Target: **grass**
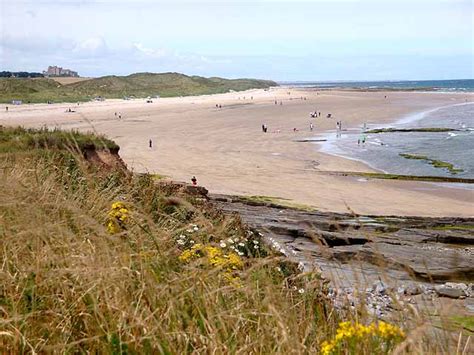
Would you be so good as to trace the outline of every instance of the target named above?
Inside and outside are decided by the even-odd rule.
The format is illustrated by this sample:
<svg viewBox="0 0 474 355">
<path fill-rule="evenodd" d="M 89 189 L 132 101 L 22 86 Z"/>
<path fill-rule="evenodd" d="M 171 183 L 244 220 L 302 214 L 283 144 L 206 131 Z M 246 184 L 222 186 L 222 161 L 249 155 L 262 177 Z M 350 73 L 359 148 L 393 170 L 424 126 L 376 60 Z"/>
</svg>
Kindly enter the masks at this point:
<svg viewBox="0 0 474 355">
<path fill-rule="evenodd" d="M 474 316 L 453 316 L 452 318 L 453 322 L 464 329 L 465 329 L 471 332 L 474 332 Z"/>
<path fill-rule="evenodd" d="M 40 129 L 26 129 L 21 127 L 11 128 L 0 126 L 0 153 L 26 152 L 32 149 L 67 149 L 76 149 L 77 152 L 87 149 L 106 149 L 118 151 L 119 147 L 116 143 L 101 136 L 90 134 L 79 133 L 78 131 L 62 131 L 57 129 L 51 130 L 46 128 Z"/>
<path fill-rule="evenodd" d="M 176 190 L 171 185 L 155 184 L 153 176 L 145 174 L 135 175 L 122 168 L 105 169 L 84 159 L 83 149 L 106 149 L 115 145 L 101 137 L 54 131 L 1 128 L 2 148 L 0 152 L 0 349 L 5 353 L 148 353 L 171 354 L 202 353 L 266 354 L 275 353 L 301 354 L 318 353 L 324 341 L 334 339 L 340 320 L 369 324 L 374 319 L 361 308 L 335 309 L 327 294 L 327 286 L 317 273 L 300 273 L 295 265 L 264 246 L 259 235 L 246 229 L 237 217 L 225 216 L 201 199 Z M 392 320 L 408 332 L 408 340 L 401 345 L 400 353 L 445 353 L 451 347 L 443 340 L 433 340 L 429 332 L 413 331 L 423 320 L 409 321 L 406 310 Z M 216 266 L 209 255 L 182 262 L 180 256 L 193 245 L 202 244 L 231 256 L 230 239 L 243 242 L 235 269 Z M 388 343 L 382 338 L 367 336 L 355 342 L 339 342 L 341 353 L 373 354 L 391 350 L 397 343 Z M 110 234 L 106 226 L 116 201 L 122 201 L 127 218 L 117 233 Z"/>
<path fill-rule="evenodd" d="M 255 195 L 251 196 L 238 196 L 238 199 L 248 202 L 266 205 L 287 208 L 291 208 L 303 211 L 309 212 L 316 211 L 316 208 L 308 205 L 296 203 L 288 199 L 283 198 L 279 197 L 275 197 L 260 195 Z"/>
<path fill-rule="evenodd" d="M 387 133 L 392 133 L 396 132 L 398 133 L 419 132 L 427 132 L 432 133 L 447 132 L 458 131 L 457 129 L 447 128 L 436 128 L 425 127 L 421 128 L 411 128 L 407 129 L 395 128 L 382 128 L 369 130 L 364 133 L 370 134 Z"/>
<path fill-rule="evenodd" d="M 429 157 L 423 155 L 404 153 L 400 153 L 399 155 L 404 158 L 406 159 L 419 160 L 423 160 L 434 166 L 436 168 L 440 168 L 448 170 L 451 174 L 456 174 L 464 171 L 461 169 L 455 168 L 453 164 L 439 160 L 429 158 Z"/>
<path fill-rule="evenodd" d="M 342 175 L 340 176 L 358 176 L 367 178 L 378 179 L 398 180 L 407 181 L 420 181 L 435 182 L 458 183 L 465 183 L 470 184 L 474 183 L 474 179 L 453 177 L 433 176 L 420 176 L 412 175 L 390 174 L 383 173 L 363 172 L 338 172 L 332 171 L 328 174 Z"/>
<path fill-rule="evenodd" d="M 265 80 L 247 79 L 237 79 L 233 80 L 218 78 L 205 78 L 197 76 L 188 76 L 177 73 L 163 73 L 159 74 L 149 73 L 138 73 L 127 76 L 108 76 L 73 82 L 63 84 L 53 79 L 43 78 L 30 79 L 26 78 L 0 78 L 0 102 L 8 103 L 14 100 L 21 100 L 26 103 L 44 103 L 48 101 L 59 102 L 66 102 L 89 101 L 96 97 L 113 98 L 134 97 L 141 98 L 159 95 L 163 97 L 211 94 L 229 92 L 230 90 L 241 91 L 256 88 L 265 88 L 278 85 L 274 82 Z"/>
</svg>

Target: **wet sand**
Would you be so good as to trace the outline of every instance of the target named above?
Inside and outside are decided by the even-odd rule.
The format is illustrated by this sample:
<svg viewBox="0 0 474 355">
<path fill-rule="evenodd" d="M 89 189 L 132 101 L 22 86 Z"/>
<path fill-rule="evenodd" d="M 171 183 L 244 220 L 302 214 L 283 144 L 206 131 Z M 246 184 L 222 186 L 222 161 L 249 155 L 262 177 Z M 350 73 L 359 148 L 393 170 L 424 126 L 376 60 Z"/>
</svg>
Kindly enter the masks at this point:
<svg viewBox="0 0 474 355">
<path fill-rule="evenodd" d="M 362 163 L 318 152 L 316 144 L 295 142 L 336 128 L 336 121 L 342 120 L 344 128 L 361 127 L 363 123 L 380 124 L 392 122 L 408 114 L 457 103 L 474 100 L 474 94 L 455 94 L 400 92 L 309 91 L 281 88 L 275 88 L 268 91 L 261 90 L 195 97 L 156 99 L 147 104 L 143 99 L 127 101 L 113 100 L 80 104 L 68 104 L 11 106 L 7 113 L 1 105 L 0 124 L 33 127 L 47 126 L 103 133 L 118 143 L 121 147 L 120 154 L 129 167 L 138 172 L 149 172 L 167 176 L 172 179 L 189 182 L 193 175 L 213 193 L 245 195 L 263 195 L 287 199 L 325 211 L 347 212 L 349 208 L 356 213 L 382 215 L 458 216 L 474 216 L 474 195 L 471 191 L 422 182 L 379 180 L 367 180 L 356 177 L 326 175 L 323 171 L 374 171 Z M 308 112 L 321 111 L 321 118 L 311 119 Z M 268 133 L 262 133 L 261 124 L 268 125 Z M 309 122 L 314 123 L 314 132 L 309 131 Z M 153 149 L 148 148 L 149 138 L 153 140 Z M 122 114 L 121 121 L 115 117 L 114 112 Z M 77 112 L 65 113 L 69 107 Z M 332 113 L 333 119 L 326 118 L 327 113 Z"/>
</svg>

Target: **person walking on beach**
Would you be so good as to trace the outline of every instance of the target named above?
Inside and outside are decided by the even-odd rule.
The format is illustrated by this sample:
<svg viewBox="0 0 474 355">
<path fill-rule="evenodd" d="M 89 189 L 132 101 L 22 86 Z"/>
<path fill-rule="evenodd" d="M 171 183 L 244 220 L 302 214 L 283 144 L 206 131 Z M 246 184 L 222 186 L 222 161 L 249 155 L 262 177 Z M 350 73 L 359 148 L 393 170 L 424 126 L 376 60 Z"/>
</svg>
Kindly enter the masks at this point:
<svg viewBox="0 0 474 355">
<path fill-rule="evenodd" d="M 314 127 L 312 122 L 310 122 L 310 131 L 314 131 L 313 130 Z"/>
<path fill-rule="evenodd" d="M 7 113 L 9 109 L 7 105 L 5 108 Z"/>
<path fill-rule="evenodd" d="M 194 187 L 195 186 L 197 185 L 197 180 L 195 176 L 193 176 L 191 180 Z"/>
<path fill-rule="evenodd" d="M 149 148 L 151 149 L 153 145 L 152 139 L 149 139 Z"/>
</svg>

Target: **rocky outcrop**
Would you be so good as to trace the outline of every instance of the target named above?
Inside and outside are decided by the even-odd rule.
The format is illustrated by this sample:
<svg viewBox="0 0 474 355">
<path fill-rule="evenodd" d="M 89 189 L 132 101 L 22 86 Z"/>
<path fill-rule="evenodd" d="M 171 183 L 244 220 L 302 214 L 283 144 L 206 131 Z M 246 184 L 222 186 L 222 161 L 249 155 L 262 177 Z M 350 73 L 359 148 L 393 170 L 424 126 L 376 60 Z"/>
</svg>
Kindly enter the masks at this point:
<svg viewBox="0 0 474 355">
<path fill-rule="evenodd" d="M 214 204 L 226 213 L 238 213 L 243 221 L 250 227 L 262 233 L 269 244 L 308 269 L 317 269 L 328 279 L 339 292 L 343 290 L 346 295 L 356 290 L 370 293 L 371 297 L 386 299 L 381 289 L 401 290 L 400 295 L 411 296 L 422 294 L 431 294 L 443 297 L 468 297 L 474 294 L 452 286 L 455 282 L 465 286 L 474 280 L 474 218 L 436 218 L 389 216 L 363 216 L 347 214 L 322 212 L 311 212 L 255 202 L 249 203 L 237 197 L 223 196 L 211 196 Z"/>
</svg>

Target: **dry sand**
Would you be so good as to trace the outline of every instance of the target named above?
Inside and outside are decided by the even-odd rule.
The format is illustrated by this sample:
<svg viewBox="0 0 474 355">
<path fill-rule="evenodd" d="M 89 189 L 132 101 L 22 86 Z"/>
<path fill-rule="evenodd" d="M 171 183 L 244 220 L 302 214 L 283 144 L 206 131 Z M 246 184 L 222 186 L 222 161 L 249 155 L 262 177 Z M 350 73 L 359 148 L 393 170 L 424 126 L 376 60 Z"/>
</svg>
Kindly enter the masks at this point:
<svg viewBox="0 0 474 355">
<path fill-rule="evenodd" d="M 0 124 L 33 127 L 47 126 L 100 132 L 114 140 L 121 146 L 120 155 L 133 171 L 156 173 L 179 181 L 188 181 L 195 174 L 199 184 L 205 186 L 213 193 L 272 196 L 291 200 L 296 203 L 313 206 L 320 210 L 345 212 L 349 209 L 362 214 L 445 216 L 474 216 L 474 191 L 450 188 L 431 183 L 406 181 L 372 180 L 364 181 L 360 178 L 328 175 L 323 171 L 374 171 L 362 163 L 318 152 L 316 143 L 295 143 L 296 139 L 307 138 L 328 130 L 335 130 L 336 120 L 342 120 L 345 128 L 360 127 L 363 123 L 389 123 L 407 114 L 442 106 L 474 100 L 473 94 L 457 94 L 394 92 L 307 91 L 283 88 L 275 88 L 268 91 L 261 90 L 195 97 L 156 99 L 148 105 L 144 100 L 92 102 L 78 105 L 70 104 L 10 106 L 10 111 L 0 110 Z M 309 111 L 322 111 L 322 117 L 314 120 L 314 133 L 309 132 Z M 269 128 L 267 134 L 262 133 L 261 126 L 264 122 Z M 122 120 L 115 119 L 114 112 L 121 113 Z M 148 148 L 148 139 L 153 139 L 153 149 Z M 73 113 L 64 112 L 70 107 L 77 111 Z M 324 118 L 327 113 L 332 113 L 333 119 Z"/>
</svg>

